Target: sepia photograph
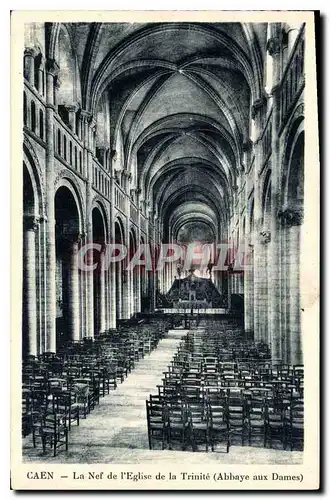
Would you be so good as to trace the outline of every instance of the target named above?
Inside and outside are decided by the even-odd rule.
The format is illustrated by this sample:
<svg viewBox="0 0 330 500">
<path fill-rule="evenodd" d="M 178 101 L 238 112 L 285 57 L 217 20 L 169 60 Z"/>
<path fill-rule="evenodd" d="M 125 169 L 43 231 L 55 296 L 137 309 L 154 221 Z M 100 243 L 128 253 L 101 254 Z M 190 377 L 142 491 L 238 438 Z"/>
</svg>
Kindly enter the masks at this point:
<svg viewBox="0 0 330 500">
<path fill-rule="evenodd" d="M 12 246 L 17 268 L 13 273 L 12 362 L 12 488 L 18 489 L 318 489 L 319 448 L 318 354 L 319 342 L 319 231 L 319 176 L 314 17 L 313 11 L 180 13 L 57 11 L 12 13 L 13 150 L 12 173 Z"/>
</svg>

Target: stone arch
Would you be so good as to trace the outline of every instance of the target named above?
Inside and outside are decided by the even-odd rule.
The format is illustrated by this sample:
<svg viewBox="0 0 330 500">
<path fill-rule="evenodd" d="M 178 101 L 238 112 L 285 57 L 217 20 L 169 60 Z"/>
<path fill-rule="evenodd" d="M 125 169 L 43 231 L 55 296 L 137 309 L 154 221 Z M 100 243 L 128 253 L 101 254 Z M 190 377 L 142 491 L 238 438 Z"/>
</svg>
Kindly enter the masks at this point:
<svg viewBox="0 0 330 500">
<path fill-rule="evenodd" d="M 109 231 L 109 222 L 108 224 L 109 218 L 109 213 L 105 203 L 104 202 L 101 196 L 97 195 L 96 194 L 93 198 L 92 205 L 92 210 L 97 207 L 100 211 L 103 219 L 105 236 L 105 242 L 109 241 L 110 236 Z"/>
<path fill-rule="evenodd" d="M 299 103 L 294 110 L 286 128 L 285 134 L 283 138 L 283 143 L 284 147 L 283 150 L 283 154 L 281 164 L 281 186 L 282 194 L 285 187 L 287 172 L 289 164 L 289 157 L 292 150 L 292 145 L 296 135 L 297 131 L 303 127 L 304 129 L 304 103 Z"/>
<path fill-rule="evenodd" d="M 34 193 L 34 198 L 36 202 L 34 205 L 35 216 L 45 217 L 45 196 L 42 173 L 39 161 L 29 140 L 24 136 L 23 151 L 23 162 L 28 172 L 31 179 L 32 184 Z"/>
<path fill-rule="evenodd" d="M 56 282 L 56 345 L 60 346 L 70 341 L 78 341 L 81 337 L 81 319 L 80 315 L 81 299 L 80 294 L 81 274 L 78 267 L 78 254 L 80 239 L 83 232 L 83 224 L 81 208 L 81 202 L 73 186 L 68 179 L 62 178 L 57 185 L 54 198 L 55 214 L 55 242 L 56 266 L 55 270 Z"/>
<path fill-rule="evenodd" d="M 54 184 L 54 191 L 56 192 L 60 186 L 66 186 L 72 193 L 76 202 L 78 208 L 80 223 L 80 231 L 83 235 L 86 231 L 85 223 L 86 219 L 86 214 L 84 206 L 84 198 L 82 192 L 75 176 L 67 169 L 62 169 L 58 174 L 55 179 Z"/>
<path fill-rule="evenodd" d="M 287 139 L 285 143 L 285 147 L 282 164 L 282 176 L 281 181 L 282 191 L 282 204 L 284 208 L 289 206 L 298 201 L 293 199 L 293 186 L 302 188 L 302 197 L 299 201 L 299 205 L 303 205 L 304 163 L 304 138 L 305 132 L 303 115 L 299 115 L 291 124 L 287 134 Z"/>
<path fill-rule="evenodd" d="M 49 53 L 50 59 L 54 60 L 59 64 L 60 70 L 60 80 L 61 84 L 58 93 L 58 102 L 60 106 L 70 106 L 70 105 L 82 102 L 81 89 L 81 81 L 79 67 L 75 51 L 73 47 L 73 42 L 70 27 L 65 24 L 67 23 L 52 23 L 49 39 Z"/>
</svg>

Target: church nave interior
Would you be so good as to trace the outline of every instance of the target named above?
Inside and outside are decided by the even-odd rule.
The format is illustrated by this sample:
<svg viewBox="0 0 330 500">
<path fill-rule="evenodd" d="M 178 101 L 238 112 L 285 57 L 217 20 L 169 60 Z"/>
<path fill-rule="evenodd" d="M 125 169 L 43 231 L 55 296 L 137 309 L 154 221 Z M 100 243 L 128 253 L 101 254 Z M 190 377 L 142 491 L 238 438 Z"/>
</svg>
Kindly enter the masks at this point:
<svg viewBox="0 0 330 500">
<path fill-rule="evenodd" d="M 132 449 L 134 459 L 149 460 L 187 452 L 208 451 L 209 460 L 243 463 L 260 459 L 264 463 L 300 463 L 304 440 L 304 370 L 300 255 L 305 243 L 304 196 L 305 163 L 304 92 L 305 24 L 220 22 L 108 23 L 30 23 L 25 26 L 23 115 L 23 161 L 22 424 L 24 461 L 78 461 L 79 453 L 91 462 L 124 461 Z M 216 453 L 221 444 L 228 453 Z"/>
</svg>

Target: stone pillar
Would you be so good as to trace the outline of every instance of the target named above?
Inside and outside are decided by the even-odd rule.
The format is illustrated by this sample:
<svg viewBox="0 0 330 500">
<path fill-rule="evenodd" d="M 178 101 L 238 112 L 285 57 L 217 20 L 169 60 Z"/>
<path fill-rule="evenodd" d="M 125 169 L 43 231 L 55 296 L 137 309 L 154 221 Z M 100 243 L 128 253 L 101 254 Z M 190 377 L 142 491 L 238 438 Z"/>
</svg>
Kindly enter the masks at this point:
<svg viewBox="0 0 330 500">
<path fill-rule="evenodd" d="M 144 269 L 142 265 L 137 268 L 137 276 L 136 289 L 137 287 L 136 294 L 136 310 L 137 312 L 141 312 L 141 291 L 142 273 L 144 273 Z M 138 245 L 137 251 L 141 243 L 141 216 L 140 203 L 139 198 L 140 192 L 138 189 L 137 193 L 137 197 L 138 217 L 138 226 L 137 247 Z"/>
<path fill-rule="evenodd" d="M 152 289 L 152 311 L 154 311 L 156 307 L 157 300 L 156 299 L 158 287 L 158 277 L 157 266 L 157 262 L 155 261 L 154 269 L 152 275 L 153 288 Z M 158 240 L 157 237 L 156 233 L 157 219 L 155 216 L 155 214 L 151 214 L 152 219 L 153 223 L 153 236 L 154 252 L 156 252 L 156 244 Z"/>
<path fill-rule="evenodd" d="M 125 319 L 129 319 L 130 317 L 130 282 L 129 278 L 130 274 L 126 269 L 126 267 L 125 263 L 122 263 L 121 270 L 122 268 L 122 277 L 121 275 L 122 283 L 123 287 L 122 288 L 121 298 L 122 304 L 122 318 Z"/>
<path fill-rule="evenodd" d="M 289 311 L 289 318 L 290 322 L 289 326 L 290 332 L 290 344 L 291 350 L 290 363 L 294 365 L 303 363 L 301 333 L 301 321 L 300 298 L 300 228 L 298 225 L 294 225 L 289 229 L 290 235 L 290 288 Z"/>
<path fill-rule="evenodd" d="M 270 300 L 270 316 L 269 320 L 270 326 L 272 363 L 275 365 L 281 363 L 283 359 L 282 352 L 281 294 L 280 281 L 279 277 L 280 273 L 280 230 L 278 217 L 277 215 L 281 205 L 280 166 L 278 133 L 280 113 L 280 97 L 278 85 L 281 77 L 281 23 L 274 23 L 271 25 L 272 35 L 268 42 L 268 50 L 273 59 L 273 82 L 274 86 L 272 90 L 273 100 L 272 131 L 272 137 L 271 174 L 271 225 L 270 229 L 272 234 L 269 256 L 270 274 L 269 290 Z"/>
<path fill-rule="evenodd" d="M 105 323 L 105 306 L 106 302 L 105 298 L 105 255 L 106 247 L 104 246 L 100 254 L 99 270 L 100 276 L 100 316 L 99 320 L 100 329 L 99 333 L 101 333 L 105 332 L 106 328 Z"/>
<path fill-rule="evenodd" d="M 39 94 L 43 96 L 44 94 L 44 67 L 45 61 L 42 55 L 40 53 L 40 57 L 38 69 L 38 88 Z"/>
<path fill-rule="evenodd" d="M 118 316 L 117 320 L 125 318 L 124 304 L 123 297 L 123 286 L 124 282 L 126 279 L 126 277 L 123 270 L 123 261 L 116 263 L 117 268 L 116 271 L 116 284 L 117 300 L 119 316 Z"/>
<path fill-rule="evenodd" d="M 56 111 L 58 111 L 58 92 L 60 88 L 61 83 L 59 77 L 57 76 L 54 81 L 54 106 Z"/>
<path fill-rule="evenodd" d="M 286 236 L 286 248 L 287 260 L 284 268 L 287 278 L 287 289 L 288 293 L 287 300 L 287 337 L 285 345 L 288 351 L 283 353 L 290 364 L 302 364 L 303 360 L 301 330 L 301 311 L 300 288 L 300 226 L 303 221 L 303 213 L 301 209 L 295 209 L 287 208 L 278 212 L 279 220 L 280 224 L 285 228 Z"/>
<path fill-rule="evenodd" d="M 253 248 L 254 244 L 251 235 L 252 227 L 251 229 L 250 204 L 248 198 L 248 182 L 246 182 L 245 191 L 246 219 L 244 241 L 244 275 L 244 327 L 246 334 L 250 337 L 252 337 L 254 329 L 253 318 L 254 307 L 253 284 Z M 246 160 L 246 170 L 249 166 L 249 162 Z M 246 153 L 249 152 L 246 148 Z M 251 146 L 249 143 L 249 149 Z"/>
<path fill-rule="evenodd" d="M 24 282 L 23 293 L 25 319 L 25 326 L 28 344 L 28 354 L 36 356 L 38 354 L 37 341 L 37 318 L 36 295 L 36 233 L 39 223 L 38 219 L 32 215 L 24 215 L 24 228 L 23 243 L 24 247 L 23 254 L 23 284 Z"/>
<path fill-rule="evenodd" d="M 70 261 L 69 270 L 69 286 L 68 290 L 69 312 L 69 330 L 70 338 L 75 341 L 80 341 L 80 297 L 79 280 L 78 257 L 79 244 L 78 241 L 73 241 L 72 248 L 68 250 L 70 254 L 69 257 Z"/>
<path fill-rule="evenodd" d="M 48 222 L 46 226 L 46 301 L 46 316 L 47 320 L 46 343 L 46 351 L 52 352 L 56 352 L 56 290 L 55 277 L 56 265 L 55 242 L 55 205 L 54 200 L 55 196 L 54 187 L 54 112 L 54 85 L 59 69 L 57 63 L 53 60 L 48 60 L 46 66 L 46 183 L 46 213 Z"/>
<path fill-rule="evenodd" d="M 84 173 L 87 179 L 86 186 L 86 221 L 87 243 L 93 243 L 92 211 L 92 162 L 91 139 L 90 127 L 92 118 L 90 113 L 83 110 L 81 111 L 82 139 L 85 148 L 83 152 L 84 158 Z M 93 286 L 94 278 L 93 271 L 88 271 L 86 276 L 87 280 L 87 288 L 86 292 L 87 298 L 87 314 L 86 323 L 87 329 L 86 336 L 93 338 L 94 336 L 94 297 Z M 90 250 L 87 254 L 88 265 L 91 265 L 93 260 L 93 252 Z"/>
<path fill-rule="evenodd" d="M 71 106 L 66 106 L 67 112 L 68 110 L 69 119 L 69 123 L 70 127 L 74 134 L 76 134 L 76 113 L 78 108 L 77 105 L 69 105 Z"/>
<path fill-rule="evenodd" d="M 254 339 L 261 342 L 261 328 L 262 326 L 260 297 L 262 292 L 262 278 L 263 274 L 262 261 L 262 250 L 260 238 L 260 234 L 262 230 L 262 196 L 261 189 L 260 170 L 262 166 L 262 151 L 261 136 L 263 129 L 265 110 L 266 112 L 266 99 L 263 97 L 254 102 L 251 112 L 251 116 L 254 121 L 255 129 L 257 138 L 254 143 L 255 160 L 254 165 L 254 253 L 253 272 L 254 294 L 253 300 L 254 308 L 253 318 L 254 326 Z"/>
<path fill-rule="evenodd" d="M 109 327 L 112 329 L 116 328 L 117 315 L 116 312 L 116 300 L 118 300 L 117 295 L 119 295 L 119 291 L 116 287 L 116 263 L 112 262 L 109 269 L 110 273 L 110 323 Z M 115 183 L 115 179 L 113 175 L 111 175 L 110 180 L 110 243 L 114 244 L 119 242 L 115 242 Z M 113 166 L 110 167 L 113 169 Z"/>
<path fill-rule="evenodd" d="M 271 235 L 270 231 L 263 230 L 260 234 L 260 245 L 259 253 L 260 257 L 259 261 L 261 268 L 261 272 L 259 290 L 259 315 L 260 319 L 259 330 L 259 340 L 270 345 L 271 341 L 269 326 L 269 302 L 268 298 L 269 286 L 269 277 L 271 270 L 269 263 L 269 245 L 271 241 Z"/>
<path fill-rule="evenodd" d="M 24 78 L 33 86 L 34 86 L 35 80 L 35 60 L 36 52 L 34 48 L 32 47 L 26 47 L 24 51 Z"/>
</svg>

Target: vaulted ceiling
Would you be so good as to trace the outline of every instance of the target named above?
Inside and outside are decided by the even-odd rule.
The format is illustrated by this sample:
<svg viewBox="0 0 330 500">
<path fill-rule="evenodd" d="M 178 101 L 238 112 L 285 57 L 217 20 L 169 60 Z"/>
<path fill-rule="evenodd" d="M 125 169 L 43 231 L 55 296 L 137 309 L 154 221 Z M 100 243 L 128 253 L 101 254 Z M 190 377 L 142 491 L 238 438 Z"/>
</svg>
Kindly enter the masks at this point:
<svg viewBox="0 0 330 500">
<path fill-rule="evenodd" d="M 243 170 L 243 144 L 250 138 L 250 111 L 252 102 L 261 96 L 263 81 L 263 60 L 266 42 L 267 24 L 215 23 L 185 23 L 138 24 L 134 23 L 80 23 L 67 25 L 80 70 L 82 107 L 98 116 L 104 112 L 106 117 L 104 126 L 108 129 L 108 145 L 116 154 L 115 169 L 128 169 L 132 174 L 132 188 L 140 188 L 142 199 L 149 201 L 152 209 L 164 224 L 164 239 L 175 228 L 176 233 L 184 226 L 194 221 L 211 226 L 216 235 L 226 223 L 238 177 Z"/>
</svg>

